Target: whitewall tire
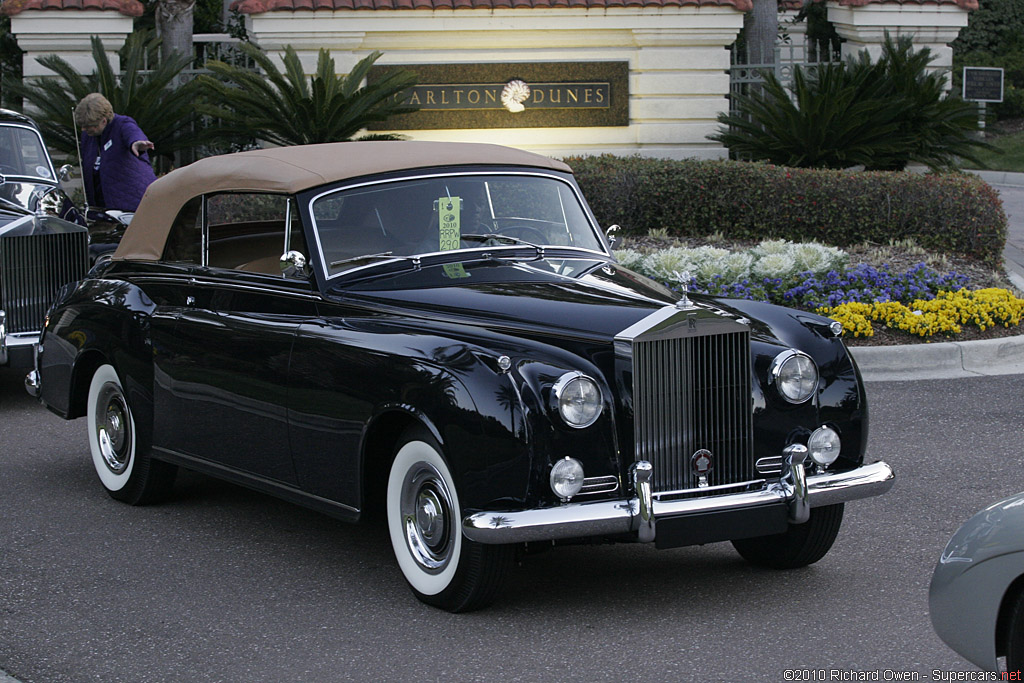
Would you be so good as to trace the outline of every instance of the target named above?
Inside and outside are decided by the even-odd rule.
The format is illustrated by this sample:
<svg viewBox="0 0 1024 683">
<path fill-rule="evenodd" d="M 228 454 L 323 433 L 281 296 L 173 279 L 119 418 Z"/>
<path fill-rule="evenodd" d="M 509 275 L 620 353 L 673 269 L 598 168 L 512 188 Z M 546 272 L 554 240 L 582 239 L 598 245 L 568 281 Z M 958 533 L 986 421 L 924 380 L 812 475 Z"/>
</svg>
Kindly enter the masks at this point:
<svg viewBox="0 0 1024 683">
<path fill-rule="evenodd" d="M 398 566 L 413 592 L 421 601 L 453 612 L 463 612 L 481 608 L 492 602 L 514 557 L 514 549 L 508 546 L 479 544 L 464 538 L 461 532 L 461 508 L 454 480 L 435 440 L 421 429 L 406 434 L 397 450 L 388 477 L 386 500 L 388 531 Z"/>
<path fill-rule="evenodd" d="M 137 428 L 136 421 L 116 370 L 110 365 L 102 365 L 95 372 L 90 383 L 87 408 L 88 438 L 94 468 L 103 486 L 113 498 L 132 504 L 141 504 L 154 501 L 164 496 L 172 487 L 177 467 L 150 459 L 148 445 Z"/>
</svg>

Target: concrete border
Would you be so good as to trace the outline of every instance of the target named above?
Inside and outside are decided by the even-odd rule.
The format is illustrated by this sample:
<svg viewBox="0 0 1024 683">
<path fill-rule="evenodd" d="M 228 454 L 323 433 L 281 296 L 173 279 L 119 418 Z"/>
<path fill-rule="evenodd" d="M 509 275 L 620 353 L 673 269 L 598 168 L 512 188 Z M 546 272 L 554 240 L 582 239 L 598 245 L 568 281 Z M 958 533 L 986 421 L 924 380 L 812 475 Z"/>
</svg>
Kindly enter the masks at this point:
<svg viewBox="0 0 1024 683">
<path fill-rule="evenodd" d="M 979 176 L 983 180 L 991 185 L 1024 186 L 1024 173 L 987 170 L 974 170 L 964 169 L 968 172 Z"/>
<path fill-rule="evenodd" d="M 865 381 L 902 381 L 922 379 L 945 379 L 1014 374 L 1024 374 L 1024 335 L 986 340 L 893 346 L 879 346 L 849 347 L 860 369 Z"/>
</svg>

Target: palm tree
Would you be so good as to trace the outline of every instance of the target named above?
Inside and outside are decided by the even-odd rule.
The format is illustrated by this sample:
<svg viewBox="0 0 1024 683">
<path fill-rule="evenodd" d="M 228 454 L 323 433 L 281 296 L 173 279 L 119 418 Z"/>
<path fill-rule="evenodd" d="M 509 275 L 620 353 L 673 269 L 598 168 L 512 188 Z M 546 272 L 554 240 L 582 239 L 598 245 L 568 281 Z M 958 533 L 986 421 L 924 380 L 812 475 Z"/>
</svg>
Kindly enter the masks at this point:
<svg viewBox="0 0 1024 683">
<path fill-rule="evenodd" d="M 21 97 L 29 104 L 48 144 L 54 149 L 72 156 L 77 152 L 78 129 L 74 124 L 72 111 L 79 100 L 91 92 L 99 92 L 109 100 L 115 112 L 131 116 L 155 145 L 154 154 L 172 159 L 176 152 L 194 147 L 198 142 L 193 132 L 194 108 L 197 86 L 192 82 L 180 83 L 179 75 L 190 63 L 190 57 L 180 55 L 161 61 L 153 70 L 144 70 L 148 60 L 153 62 L 161 41 L 150 32 L 136 32 L 128 37 L 121 52 L 122 70 L 120 76 L 112 68 L 101 39 L 92 36 L 92 52 L 96 67 L 91 75 L 81 75 L 64 59 L 55 55 L 47 55 L 36 60 L 57 75 L 21 80 L 3 77 L 3 89 Z"/>
<path fill-rule="evenodd" d="M 207 92 L 206 103 L 201 106 L 202 113 L 214 119 L 213 132 L 225 139 L 242 141 L 255 138 L 273 144 L 286 146 L 350 140 L 369 124 L 384 121 L 393 116 L 415 111 L 417 107 L 402 104 L 402 95 L 415 81 L 415 75 L 407 71 L 400 71 L 361 86 L 371 66 L 382 54 L 376 51 L 359 61 L 347 76 L 338 76 L 329 50 L 320 49 L 315 73 L 307 79 L 295 50 L 290 45 L 285 48 L 283 74 L 264 52 L 251 43 L 242 43 L 241 48 L 263 70 L 262 74 L 215 60 L 205 63 L 214 76 L 203 75 L 198 79 Z M 379 135 L 370 137 L 396 139 L 400 136 Z"/>
</svg>

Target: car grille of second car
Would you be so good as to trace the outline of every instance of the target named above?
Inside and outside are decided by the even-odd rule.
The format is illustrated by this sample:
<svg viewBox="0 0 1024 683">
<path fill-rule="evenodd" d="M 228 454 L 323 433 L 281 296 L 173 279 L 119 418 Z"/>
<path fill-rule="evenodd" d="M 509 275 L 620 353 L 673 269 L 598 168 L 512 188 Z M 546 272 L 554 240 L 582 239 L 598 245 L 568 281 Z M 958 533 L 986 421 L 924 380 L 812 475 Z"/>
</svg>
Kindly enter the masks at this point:
<svg viewBox="0 0 1024 683">
<path fill-rule="evenodd" d="M 47 309 L 59 290 L 65 283 L 82 279 L 88 267 L 88 234 L 83 231 L 52 234 L 5 236 L 0 237 L 0 308 L 6 312 L 7 330 L 12 333 L 33 332 L 41 329 Z"/>
</svg>

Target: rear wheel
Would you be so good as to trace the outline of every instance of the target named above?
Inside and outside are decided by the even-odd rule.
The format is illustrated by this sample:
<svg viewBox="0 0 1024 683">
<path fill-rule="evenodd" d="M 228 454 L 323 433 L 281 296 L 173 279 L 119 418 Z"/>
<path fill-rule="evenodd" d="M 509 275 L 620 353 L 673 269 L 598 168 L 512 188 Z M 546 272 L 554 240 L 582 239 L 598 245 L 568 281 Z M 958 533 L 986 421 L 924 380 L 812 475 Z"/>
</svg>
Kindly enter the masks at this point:
<svg viewBox="0 0 1024 683">
<path fill-rule="evenodd" d="M 154 502 L 170 492 L 177 470 L 175 466 L 150 458 L 148 441 L 138 432 L 133 414 L 117 373 L 111 365 L 103 365 L 97 369 L 91 380 L 88 398 L 87 414 L 89 443 L 94 467 L 102 484 L 112 498 L 134 505 Z"/>
<path fill-rule="evenodd" d="M 514 548 L 510 546 L 480 544 L 464 538 L 461 532 L 461 509 L 453 479 L 436 441 L 422 430 L 415 430 L 403 438 L 392 465 L 387 486 L 386 503 L 389 534 L 398 565 L 416 597 L 425 603 L 453 612 L 466 612 L 485 607 L 493 601 L 514 558 Z"/>
<path fill-rule="evenodd" d="M 802 524 L 791 525 L 785 533 L 770 536 L 733 540 L 733 545 L 743 558 L 754 565 L 778 569 L 789 569 L 801 567 L 817 562 L 825 556 L 832 546 L 840 529 L 845 505 L 841 503 L 835 505 L 813 508 L 808 521 Z"/>
</svg>

